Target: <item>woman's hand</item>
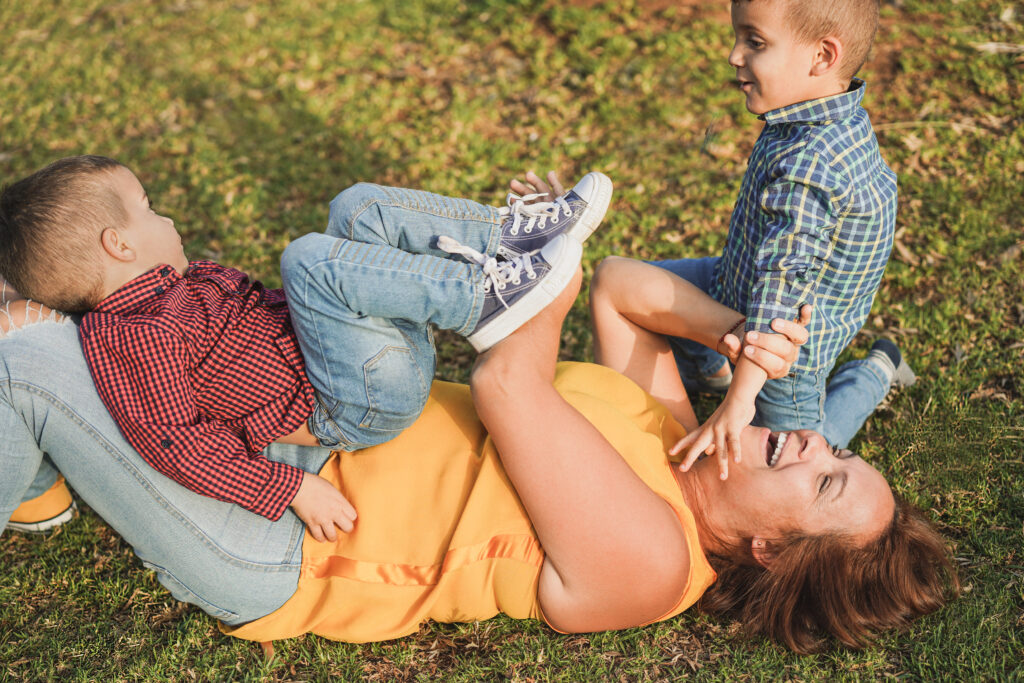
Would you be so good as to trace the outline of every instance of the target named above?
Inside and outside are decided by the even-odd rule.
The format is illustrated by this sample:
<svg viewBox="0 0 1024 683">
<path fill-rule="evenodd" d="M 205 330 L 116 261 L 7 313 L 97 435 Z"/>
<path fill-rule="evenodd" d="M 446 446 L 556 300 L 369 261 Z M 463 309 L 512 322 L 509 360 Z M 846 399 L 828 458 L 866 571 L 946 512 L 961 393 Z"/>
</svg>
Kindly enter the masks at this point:
<svg viewBox="0 0 1024 683">
<path fill-rule="evenodd" d="M 534 201 L 551 202 L 561 195 L 565 194 L 565 190 L 555 172 L 550 170 L 547 174 L 547 181 L 540 178 L 533 170 L 526 172 L 524 180 L 514 179 L 509 184 L 511 191 L 521 196 L 540 194 L 539 198 L 535 196 Z"/>
<path fill-rule="evenodd" d="M 733 348 L 735 358 L 747 358 L 757 368 L 738 366 L 728 393 L 723 401 L 707 421 L 672 447 L 669 452 L 674 455 L 686 450 L 680 469 L 687 471 L 702 453 L 717 455 L 722 480 L 727 478 L 730 454 L 737 463 L 741 459 L 740 435 L 755 415 L 754 401 L 765 380 L 764 374 L 758 375 L 761 370 L 770 378 L 778 378 L 786 375 L 797 358 L 800 346 L 807 341 L 808 335 L 806 328 L 812 312 L 808 304 L 801 308 L 799 320 L 794 322 L 778 319 L 772 320 L 772 327 L 778 334 L 747 333 L 741 355 L 739 351 L 739 340 L 733 335 L 726 335 L 719 347 L 726 346 Z"/>
<path fill-rule="evenodd" d="M 772 320 L 771 327 L 778 334 L 764 334 L 751 331 L 741 338 L 734 334 L 726 334 L 718 345 L 718 352 L 727 357 L 735 365 L 741 356 L 747 357 L 767 373 L 769 379 L 776 379 L 786 376 L 799 355 L 799 347 L 808 341 L 809 335 L 806 328 L 810 321 L 813 309 L 811 305 L 803 305 L 800 310 L 800 316 L 795 322 L 779 318 Z"/>
<path fill-rule="evenodd" d="M 18 292 L 1 277 L 0 278 L 0 304 L 16 301 L 25 299 Z"/>
</svg>

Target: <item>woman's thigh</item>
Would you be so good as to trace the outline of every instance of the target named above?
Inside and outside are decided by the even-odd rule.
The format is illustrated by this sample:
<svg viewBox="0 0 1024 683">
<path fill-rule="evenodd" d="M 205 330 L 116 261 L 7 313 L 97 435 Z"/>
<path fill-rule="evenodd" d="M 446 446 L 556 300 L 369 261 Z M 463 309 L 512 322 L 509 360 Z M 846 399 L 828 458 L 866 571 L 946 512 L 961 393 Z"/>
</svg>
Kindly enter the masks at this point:
<svg viewBox="0 0 1024 683">
<path fill-rule="evenodd" d="M 81 498 L 130 543 L 143 563 L 156 571 L 161 582 L 180 600 L 191 602 L 228 623 L 240 623 L 271 613 L 296 590 L 304 526 L 291 512 L 275 523 L 234 506 L 190 492 L 150 468 L 123 438 L 98 397 L 79 346 L 76 327 L 69 323 L 48 322 L 24 326 L 0 340 L 0 417 L 8 432 L 0 442 L 0 466 L 23 457 L 31 448 L 47 453 Z M 277 454 L 281 460 L 304 460 L 306 468 L 318 468 L 327 458 L 326 450 L 301 459 L 299 447 L 283 447 Z"/>
</svg>

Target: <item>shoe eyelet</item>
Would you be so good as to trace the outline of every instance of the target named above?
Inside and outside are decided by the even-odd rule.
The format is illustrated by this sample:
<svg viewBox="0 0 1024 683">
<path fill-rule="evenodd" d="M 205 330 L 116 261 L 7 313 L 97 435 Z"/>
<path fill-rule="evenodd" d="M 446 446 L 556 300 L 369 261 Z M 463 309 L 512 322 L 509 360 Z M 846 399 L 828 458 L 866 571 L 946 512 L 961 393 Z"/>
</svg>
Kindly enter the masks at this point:
<svg viewBox="0 0 1024 683">
<path fill-rule="evenodd" d="M 529 280 L 536 280 L 538 276 L 535 272 L 534 274 L 530 274 L 527 276 Z"/>
</svg>

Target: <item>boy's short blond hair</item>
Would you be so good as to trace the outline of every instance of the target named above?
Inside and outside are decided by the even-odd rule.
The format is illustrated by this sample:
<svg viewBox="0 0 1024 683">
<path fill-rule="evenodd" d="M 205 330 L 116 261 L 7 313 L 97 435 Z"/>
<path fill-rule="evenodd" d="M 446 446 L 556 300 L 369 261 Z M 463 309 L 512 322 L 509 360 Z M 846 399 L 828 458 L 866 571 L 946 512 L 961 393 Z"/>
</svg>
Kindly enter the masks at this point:
<svg viewBox="0 0 1024 683">
<path fill-rule="evenodd" d="M 879 22 L 879 0 L 733 0 L 733 2 L 783 2 L 787 3 L 786 16 L 798 40 L 809 44 L 832 34 L 841 40 L 846 53 L 840 66 L 839 76 L 845 80 L 852 79 L 866 61 Z"/>
<path fill-rule="evenodd" d="M 111 172 L 123 166 L 115 160 L 100 156 L 86 155 L 62 159 L 4 188 L 0 197 L 0 275 L 24 296 L 64 312 L 83 312 L 93 309 L 103 297 L 103 277 L 100 254 L 100 236 L 105 228 L 123 228 L 128 222 L 127 210 L 111 181 Z"/>
</svg>

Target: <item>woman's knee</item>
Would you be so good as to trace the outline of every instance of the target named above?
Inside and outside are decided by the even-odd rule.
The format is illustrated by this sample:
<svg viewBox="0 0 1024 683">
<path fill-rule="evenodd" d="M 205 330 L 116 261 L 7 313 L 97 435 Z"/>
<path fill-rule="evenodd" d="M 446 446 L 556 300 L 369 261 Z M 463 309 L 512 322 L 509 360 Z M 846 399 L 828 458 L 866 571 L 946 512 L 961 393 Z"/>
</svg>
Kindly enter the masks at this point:
<svg viewBox="0 0 1024 683">
<path fill-rule="evenodd" d="M 330 205 L 327 234 L 336 237 L 345 237 L 351 239 L 356 239 L 354 232 L 359 217 L 370 206 L 384 197 L 383 187 L 370 183 L 362 182 L 351 186 L 335 196 Z"/>
</svg>

